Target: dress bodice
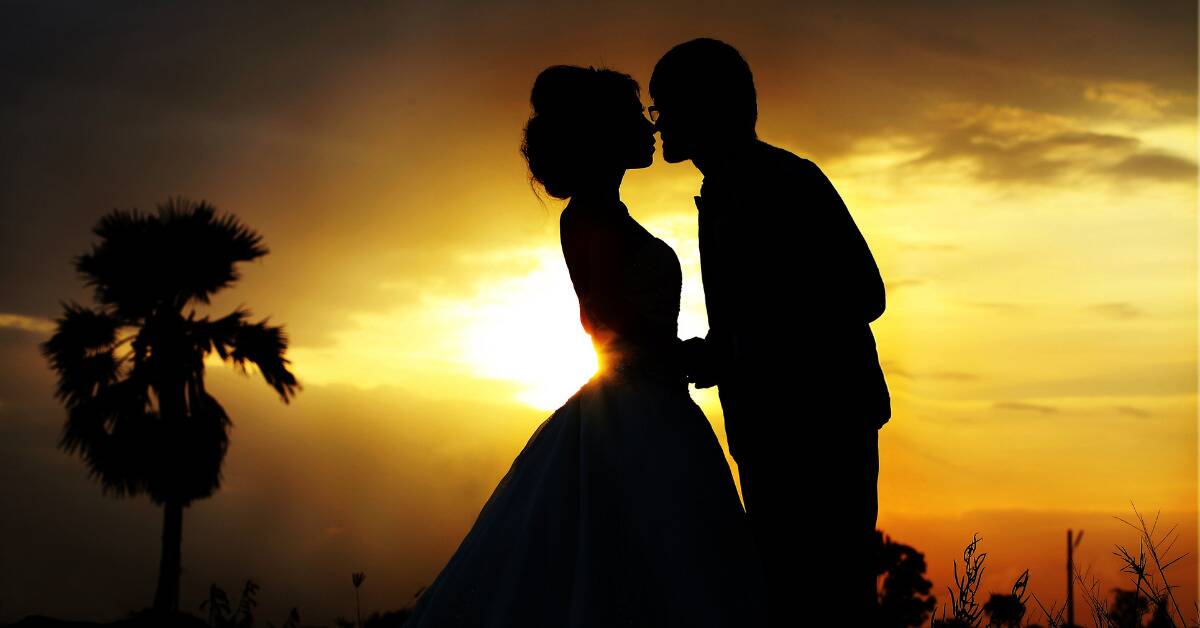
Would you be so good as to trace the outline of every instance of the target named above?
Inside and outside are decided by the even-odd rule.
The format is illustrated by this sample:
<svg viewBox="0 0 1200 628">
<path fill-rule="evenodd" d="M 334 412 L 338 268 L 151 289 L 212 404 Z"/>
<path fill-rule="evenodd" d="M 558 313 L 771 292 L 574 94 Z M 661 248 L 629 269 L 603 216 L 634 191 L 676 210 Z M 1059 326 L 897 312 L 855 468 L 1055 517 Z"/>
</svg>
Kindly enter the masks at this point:
<svg viewBox="0 0 1200 628">
<path fill-rule="evenodd" d="M 581 324 L 591 337 L 601 360 L 601 368 L 634 361 L 660 360 L 672 355 L 671 349 L 676 342 L 682 278 L 680 263 L 673 249 L 662 240 L 652 235 L 631 217 L 622 203 L 604 212 L 592 207 L 568 207 L 563 213 L 561 234 L 564 255 L 579 302 Z"/>
</svg>

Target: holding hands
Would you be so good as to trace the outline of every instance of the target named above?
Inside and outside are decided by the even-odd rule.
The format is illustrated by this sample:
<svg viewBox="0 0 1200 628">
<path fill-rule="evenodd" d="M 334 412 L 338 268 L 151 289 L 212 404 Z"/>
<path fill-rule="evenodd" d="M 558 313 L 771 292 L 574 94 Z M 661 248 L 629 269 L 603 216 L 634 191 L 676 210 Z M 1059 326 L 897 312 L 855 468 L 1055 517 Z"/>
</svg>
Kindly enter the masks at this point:
<svg viewBox="0 0 1200 628">
<path fill-rule="evenodd" d="M 679 360 L 688 382 L 694 384 L 699 390 L 717 385 L 717 371 L 715 362 L 706 339 L 698 337 L 694 337 L 680 342 L 678 346 Z"/>
</svg>

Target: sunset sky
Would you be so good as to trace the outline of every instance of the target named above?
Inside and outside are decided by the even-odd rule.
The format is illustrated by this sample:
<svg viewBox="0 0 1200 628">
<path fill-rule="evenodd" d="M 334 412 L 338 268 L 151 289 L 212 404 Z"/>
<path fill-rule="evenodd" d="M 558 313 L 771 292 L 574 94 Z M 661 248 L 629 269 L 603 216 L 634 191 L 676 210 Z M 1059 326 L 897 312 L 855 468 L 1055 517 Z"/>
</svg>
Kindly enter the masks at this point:
<svg viewBox="0 0 1200 628">
<path fill-rule="evenodd" d="M 945 601 L 952 561 L 975 532 L 990 555 L 984 590 L 1006 592 L 1023 568 L 1042 602 L 1063 604 L 1064 530 L 1085 529 L 1078 561 L 1102 579 L 1101 591 L 1128 585 L 1111 550 L 1138 539 L 1112 516 L 1131 515 L 1130 503 L 1180 528 L 1179 550 L 1193 554 L 1171 568 L 1188 609 L 1197 595 L 1197 6 L 1195 2 L 876 2 L 602 2 L 586 4 L 511 2 L 223 4 L 9 2 L 0 21 L 0 540 L 0 624 L 37 612 L 76 619 L 109 619 L 152 603 L 162 513 L 146 499 L 105 499 L 81 462 L 54 447 L 66 413 L 53 399 L 54 375 L 38 352 L 65 300 L 91 301 L 70 260 L 90 246 L 94 222 L 113 208 L 149 210 L 172 194 L 208 200 L 262 233 L 271 254 L 242 268 L 243 280 L 197 312 L 222 314 L 241 304 L 286 326 L 294 370 L 305 389 L 286 406 L 264 382 L 212 361 L 207 379 L 235 423 L 221 491 L 184 511 L 182 606 L 195 612 L 213 580 L 232 592 L 248 577 L 262 584 L 260 621 L 279 622 L 293 605 L 308 624 L 354 614 L 350 572 L 364 570 L 363 611 L 399 608 L 440 569 L 529 435 L 596 367 L 557 243 L 559 202 L 535 197 L 518 150 L 532 79 L 548 64 L 612 66 L 646 84 L 655 60 L 673 44 L 701 35 L 738 46 L 756 74 L 760 138 L 815 161 L 834 182 L 871 247 L 888 288 L 888 311 L 872 325 L 893 399 L 893 419 L 881 430 L 880 529 L 926 553 L 938 598 Z M 654 166 L 627 174 L 621 196 L 635 218 L 677 250 L 685 271 L 681 336 L 706 332 L 693 202 L 702 178 L 690 164 L 665 164 L 657 154 Z M 692 390 L 724 445 L 724 426 L 715 392 Z M 797 501 L 814 516 L 827 516 L 797 485 Z M 806 420 L 802 397 L 791 420 Z"/>
</svg>

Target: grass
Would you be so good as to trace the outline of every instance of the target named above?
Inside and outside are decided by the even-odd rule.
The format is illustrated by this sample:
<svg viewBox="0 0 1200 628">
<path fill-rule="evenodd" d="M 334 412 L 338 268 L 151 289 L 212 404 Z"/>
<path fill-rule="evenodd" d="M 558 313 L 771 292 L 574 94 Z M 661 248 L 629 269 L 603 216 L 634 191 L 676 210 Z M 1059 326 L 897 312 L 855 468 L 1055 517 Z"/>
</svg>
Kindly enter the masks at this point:
<svg viewBox="0 0 1200 628">
<path fill-rule="evenodd" d="M 1171 555 L 1179 538 L 1178 525 L 1159 534 L 1159 514 L 1149 521 L 1131 504 L 1134 517 L 1129 520 L 1119 517 L 1113 517 L 1138 533 L 1137 546 L 1116 544 L 1112 553 L 1121 563 L 1121 573 L 1128 574 L 1133 589 L 1111 588 L 1112 597 L 1105 597 L 1100 579 L 1091 575 L 1091 570 L 1082 573 L 1076 566 L 1072 575 L 1081 588 L 1084 603 L 1097 628 L 1200 628 L 1200 602 L 1194 605 L 1191 618 L 1186 617 L 1174 593 L 1178 586 L 1170 583 L 1167 570 L 1189 554 L 1185 553 Z M 964 549 L 962 574 L 954 562 L 954 591 L 947 587 L 951 602 L 950 608 L 942 607 L 942 617 L 930 619 L 932 628 L 965 628 L 1023 626 L 1040 626 L 1040 624 L 1022 624 L 1028 606 L 1025 595 L 1030 573 L 1026 570 L 1015 582 L 1009 594 L 992 594 L 990 600 L 981 607 L 976 600 L 985 568 L 986 553 L 977 553 L 981 538 L 976 534 Z M 1063 617 L 1066 609 L 1053 604 L 1049 608 L 1033 594 L 1033 599 L 1044 617 L 1048 628 L 1072 628 Z M 985 613 L 989 623 L 982 623 Z"/>
</svg>

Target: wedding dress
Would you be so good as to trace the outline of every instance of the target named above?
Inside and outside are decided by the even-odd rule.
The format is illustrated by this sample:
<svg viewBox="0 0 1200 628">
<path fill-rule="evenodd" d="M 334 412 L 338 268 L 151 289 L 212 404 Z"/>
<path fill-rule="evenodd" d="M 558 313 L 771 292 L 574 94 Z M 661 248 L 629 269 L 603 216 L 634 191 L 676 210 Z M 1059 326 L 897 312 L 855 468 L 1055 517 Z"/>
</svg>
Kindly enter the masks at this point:
<svg viewBox="0 0 1200 628">
<path fill-rule="evenodd" d="M 634 221 L 619 201 L 607 208 L 569 205 L 562 217 L 563 250 L 580 303 L 581 319 L 600 356 L 601 370 L 537 428 L 481 510 L 473 526 L 445 567 L 420 597 L 405 627 L 432 628 L 752 627 L 765 625 L 763 585 L 745 516 L 725 457 L 709 422 L 691 398 L 680 369 L 673 364 L 681 286 L 681 266 L 673 250 Z"/>
</svg>

